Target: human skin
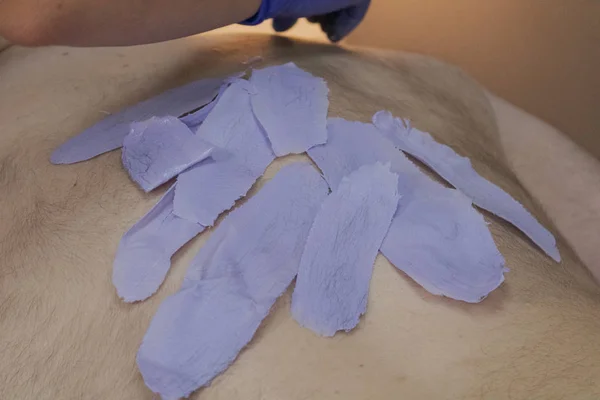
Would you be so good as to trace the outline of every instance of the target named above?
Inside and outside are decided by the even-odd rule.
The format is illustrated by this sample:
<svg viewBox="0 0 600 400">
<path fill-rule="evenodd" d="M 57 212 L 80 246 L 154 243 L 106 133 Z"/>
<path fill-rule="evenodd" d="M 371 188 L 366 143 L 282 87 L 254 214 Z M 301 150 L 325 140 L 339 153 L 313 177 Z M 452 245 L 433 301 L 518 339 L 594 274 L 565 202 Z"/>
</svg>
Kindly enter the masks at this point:
<svg viewBox="0 0 600 400">
<path fill-rule="evenodd" d="M 467 304 L 430 295 L 379 255 L 373 273 L 367 313 L 353 333 L 326 340 L 299 326 L 290 315 L 290 294 L 283 296 L 233 366 L 191 399 L 399 399 L 588 399 L 600 397 L 600 338 L 600 290 L 585 267 L 598 275 L 598 209 L 600 165 L 556 130 L 484 91 L 460 70 L 428 58 L 394 52 L 376 52 L 305 43 L 280 37 L 244 35 L 228 37 L 210 33 L 201 37 L 149 46 L 120 49 L 27 49 L 15 46 L 0 53 L 0 269 L 0 399 L 153 399 L 135 364 L 135 355 L 150 321 L 162 299 L 178 290 L 189 263 L 211 233 L 206 232 L 176 254 L 171 272 L 155 296 L 139 304 L 127 305 L 119 299 L 111 282 L 112 263 L 121 235 L 156 203 L 163 190 L 148 195 L 139 190 L 123 170 L 119 150 L 76 165 L 51 166 L 48 160 L 53 149 L 106 115 L 190 80 L 228 75 L 246 68 L 245 61 L 261 54 L 262 65 L 292 62 L 327 81 L 331 91 L 329 115 L 368 122 L 375 111 L 387 109 L 471 159 L 476 170 L 520 201 L 556 235 L 563 261 L 557 265 L 510 225 L 485 213 L 491 232 L 510 269 L 503 285 L 480 304 Z M 264 176 L 271 179 L 282 164 L 303 159 L 303 155 L 277 160 Z M 267 179 L 262 179 L 249 195 L 259 190 Z"/>
<path fill-rule="evenodd" d="M 64 45 L 85 47 L 92 46 L 122 46 L 144 44 L 165 41 L 193 35 L 240 22 L 254 15 L 260 6 L 261 0 L 114 0 L 110 1 L 96 0 L 0 0 L 0 34 L 13 43 L 28 46 Z"/>
</svg>

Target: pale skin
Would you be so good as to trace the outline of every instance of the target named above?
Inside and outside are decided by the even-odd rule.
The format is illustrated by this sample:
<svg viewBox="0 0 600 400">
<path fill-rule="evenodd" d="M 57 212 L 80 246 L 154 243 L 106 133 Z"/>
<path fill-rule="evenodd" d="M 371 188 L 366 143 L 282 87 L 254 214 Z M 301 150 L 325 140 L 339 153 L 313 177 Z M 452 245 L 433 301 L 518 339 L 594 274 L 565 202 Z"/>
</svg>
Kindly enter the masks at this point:
<svg viewBox="0 0 600 400">
<path fill-rule="evenodd" d="M 235 364 L 206 390 L 192 394 L 191 399 L 413 399 L 587 399 L 600 397 L 600 339 L 600 292 L 591 275 L 600 280 L 600 165 L 558 131 L 487 92 L 451 66 L 398 53 L 345 52 L 341 48 L 245 36 L 225 37 L 208 33 L 204 41 L 184 40 L 146 48 L 80 50 L 11 48 L 0 55 L 0 323 L 0 399 L 156 399 L 144 385 L 135 364 L 135 353 L 158 304 L 178 289 L 189 262 L 210 235 L 208 231 L 179 253 L 166 283 L 152 299 L 136 305 L 124 305 L 115 294 L 110 275 L 115 250 L 121 235 L 155 203 L 160 193 L 143 195 L 123 172 L 118 151 L 72 166 L 49 166 L 50 151 L 104 115 L 190 80 L 227 74 L 245 68 L 242 63 L 260 53 L 267 63 L 293 62 L 328 81 L 331 91 L 331 115 L 366 121 L 380 108 L 411 119 L 416 125 L 473 160 L 475 168 L 521 201 L 556 234 L 564 261 L 558 266 L 508 225 L 487 215 L 492 233 L 511 270 L 504 285 L 481 304 L 469 305 L 430 295 L 379 256 L 372 281 L 368 312 L 354 333 L 325 340 L 298 326 L 289 315 L 289 294 L 284 296 Z M 241 21 L 256 12 L 259 0 L 221 0 L 213 6 L 206 0 L 143 0 L 114 2 L 109 9 L 101 0 L 62 1 L 0 0 L 0 34 L 21 45 L 119 46 L 163 41 L 199 33 Z M 265 176 L 272 177 L 281 165 L 303 157 L 276 161 Z M 248 8 L 230 16 L 234 2 Z"/>
<path fill-rule="evenodd" d="M 160 42 L 189 36 L 240 22 L 254 15 L 260 6 L 261 0 L 127 0 L 106 2 L 101 0 L 0 0 L 0 34 L 13 43 L 28 46 L 64 45 L 85 47 L 106 46 L 125 46 Z"/>
<path fill-rule="evenodd" d="M 208 388 L 191 396 L 192 400 L 416 399 L 583 400 L 600 398 L 600 339 L 600 291 L 585 266 L 600 278 L 598 231 L 600 216 L 600 165 L 557 131 L 486 92 L 457 69 L 430 59 L 396 53 L 350 52 L 342 48 L 248 35 L 230 36 L 208 33 L 200 40 L 193 38 L 147 47 L 99 49 L 26 49 L 16 46 L 0 53 L 0 318 L 0 398 L 31 400 L 77 399 L 152 400 L 156 398 L 144 385 L 135 363 L 135 352 L 159 303 L 178 290 L 189 263 L 211 233 L 206 232 L 175 256 L 173 269 L 156 295 L 144 302 L 128 306 L 118 299 L 110 279 L 115 249 L 123 233 L 153 205 L 164 189 L 146 196 L 129 180 L 121 165 L 119 150 L 77 165 L 51 166 L 48 160 L 51 150 L 105 115 L 190 80 L 229 74 L 246 68 L 245 60 L 261 54 L 264 65 L 292 62 L 327 81 L 331 91 L 330 115 L 366 122 L 380 108 L 413 120 L 414 124 L 473 161 L 475 168 L 521 201 L 556 234 L 563 261 L 557 265 L 506 223 L 486 215 L 492 234 L 510 269 L 504 284 L 481 304 L 470 305 L 430 295 L 379 256 L 375 265 L 367 314 L 353 333 L 325 340 L 302 328 L 289 316 L 289 293 L 283 297 L 236 362 Z M 306 159 L 301 155 L 274 162 L 265 175 L 270 179 L 284 163 Z"/>
</svg>

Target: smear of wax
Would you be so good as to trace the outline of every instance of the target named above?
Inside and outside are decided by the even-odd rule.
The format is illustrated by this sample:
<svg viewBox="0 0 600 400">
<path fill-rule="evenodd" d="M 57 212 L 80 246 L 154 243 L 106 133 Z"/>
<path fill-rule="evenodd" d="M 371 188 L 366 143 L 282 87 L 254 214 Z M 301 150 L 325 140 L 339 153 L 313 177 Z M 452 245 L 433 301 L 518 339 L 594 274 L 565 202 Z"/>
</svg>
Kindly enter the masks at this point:
<svg viewBox="0 0 600 400">
<path fill-rule="evenodd" d="M 251 99 L 253 111 L 268 136 L 274 152 L 277 156 L 284 156 L 290 154 L 299 154 L 316 145 L 325 143 L 327 139 L 326 123 L 329 103 L 328 96 L 329 91 L 326 82 L 322 79 L 302 70 L 292 63 L 269 67 L 253 71 L 250 81 L 253 93 Z"/>
<path fill-rule="evenodd" d="M 398 191 L 402 196 L 391 226 L 380 250 L 394 265 L 432 293 L 468 302 L 479 302 L 504 281 L 504 259 L 497 249 L 483 217 L 473 208 L 469 199 L 456 190 L 447 188 L 434 181 L 422 172 L 371 124 L 347 121 L 340 119 L 330 119 L 328 125 L 328 143 L 313 148 L 307 152 L 322 171 L 334 191 L 344 176 L 363 166 L 377 162 L 391 163 L 391 170 L 398 175 Z"/>
<path fill-rule="evenodd" d="M 165 399 L 185 397 L 198 388 L 207 385 L 233 362 L 242 348 L 248 344 L 275 301 L 285 290 L 297 274 L 299 263 L 313 220 L 328 192 L 327 184 L 310 164 L 298 163 L 285 167 L 257 194 L 241 207 L 231 212 L 211 236 L 192 263 L 180 291 L 165 300 L 154 317 L 139 349 L 137 363 L 147 386 Z"/>
<path fill-rule="evenodd" d="M 211 101 L 219 92 L 220 87 L 224 84 L 225 79 L 203 79 L 170 90 L 111 115 L 100 121 L 76 136 L 71 138 L 54 151 L 51 157 L 52 164 L 71 164 L 87 160 L 109 151 L 120 148 L 126 135 L 130 132 L 130 126 L 132 122 L 138 122 L 146 120 L 152 117 L 171 116 L 178 116 L 211 102 Z"/>
<path fill-rule="evenodd" d="M 176 215 L 206 226 L 211 226 L 220 214 L 234 205 L 235 201 L 244 196 L 273 160 L 274 155 L 266 138 L 252 111 L 248 89 L 248 82 L 240 79 L 233 82 L 223 94 L 211 112 L 195 133 L 198 137 L 218 148 L 213 154 L 212 159 L 198 164 L 179 175 L 174 204 Z"/>
<path fill-rule="evenodd" d="M 209 157 L 214 150 L 214 146 L 196 135 L 182 122 L 176 117 L 154 117 L 145 121 L 132 124 L 131 132 L 125 137 L 123 144 L 122 158 L 123 164 L 130 176 L 144 191 L 148 192 L 165 183 L 190 167 Z"/>
<path fill-rule="evenodd" d="M 474 170 L 469 159 L 461 156 L 448 146 L 438 143 L 428 134 L 412 127 L 408 121 L 393 117 L 391 113 L 383 110 L 374 115 L 373 120 L 375 126 L 401 150 L 412 155 L 431 168 L 443 178 L 466 195 L 478 206 L 496 215 L 512 224 L 524 233 L 548 255 L 556 261 L 560 261 L 560 256 L 554 236 L 537 221 L 523 206 L 500 188 L 482 177 Z"/>
<path fill-rule="evenodd" d="M 351 331 L 358 323 L 361 315 L 366 312 L 369 288 L 374 262 L 383 240 L 387 233 L 398 204 L 398 176 L 390 171 L 390 167 L 378 163 L 373 165 L 365 165 L 341 180 L 339 186 L 324 202 L 311 229 L 302 257 L 292 301 L 292 314 L 300 324 L 323 336 L 332 336 L 339 331 Z"/>
<path fill-rule="evenodd" d="M 151 210 L 122 237 L 117 252 L 113 268 L 113 283 L 117 290 L 118 295 L 127 302 L 141 301 L 153 295 L 158 289 L 164 280 L 171 265 L 170 259 L 177 250 L 205 229 L 204 226 L 185 220 L 174 215 L 173 210 L 174 186 L 172 186 Z"/>
</svg>

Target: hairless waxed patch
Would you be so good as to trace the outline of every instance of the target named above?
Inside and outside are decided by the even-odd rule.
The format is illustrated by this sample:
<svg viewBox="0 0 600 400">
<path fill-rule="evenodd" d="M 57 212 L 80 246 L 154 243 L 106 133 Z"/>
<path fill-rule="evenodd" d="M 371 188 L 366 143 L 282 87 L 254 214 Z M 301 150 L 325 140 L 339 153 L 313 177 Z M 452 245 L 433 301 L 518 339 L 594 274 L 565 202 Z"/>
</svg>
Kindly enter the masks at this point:
<svg viewBox="0 0 600 400">
<path fill-rule="evenodd" d="M 328 144 L 315 147 L 307 152 L 323 172 L 333 191 L 337 187 L 344 176 L 365 165 L 377 162 L 391 163 L 391 170 L 398 174 L 398 191 L 402 196 L 388 233 L 380 249 L 386 258 L 431 293 L 469 302 L 479 302 L 504 281 L 504 259 L 497 249 L 483 218 L 472 206 L 470 200 L 456 190 L 446 188 L 430 178 L 421 171 L 371 124 L 352 122 L 341 119 L 330 119 L 328 123 Z"/>
<path fill-rule="evenodd" d="M 328 186 L 316 170 L 308 163 L 297 163 L 285 167 L 249 201 L 229 214 L 214 232 L 195 258 L 189 268 L 180 291 L 163 302 L 153 319 L 140 347 L 137 358 L 138 365 L 147 386 L 164 398 L 180 398 L 209 383 L 233 362 L 241 350 L 251 339 L 276 300 L 290 284 L 296 275 L 305 243 L 315 216 L 328 193 Z"/>
<path fill-rule="evenodd" d="M 323 336 L 332 336 L 339 331 L 350 331 L 358 324 L 360 316 L 366 312 L 369 288 L 374 262 L 383 240 L 387 233 L 398 204 L 398 176 L 390 171 L 390 167 L 378 163 L 361 167 L 343 179 L 337 188 L 324 202 L 311 229 L 302 257 L 292 301 L 292 315 L 302 325 Z"/>
<path fill-rule="evenodd" d="M 329 103 L 328 96 L 329 91 L 326 83 L 322 78 L 316 77 L 301 69 L 292 63 L 282 65 L 273 66 L 258 70 L 254 70 L 250 79 L 253 91 L 251 99 L 253 111 L 268 136 L 274 152 L 277 156 L 303 153 L 313 146 L 325 143 L 327 139 L 327 131 L 326 126 Z"/>
<path fill-rule="evenodd" d="M 523 206 L 500 188 L 482 177 L 474 170 L 469 159 L 459 155 L 448 146 L 438 143 L 427 133 L 411 127 L 410 122 L 393 117 L 391 113 L 384 111 L 380 111 L 373 116 L 373 123 L 395 146 L 423 162 L 448 182 L 467 196 L 478 206 L 496 215 L 512 224 L 523 232 L 547 254 L 556 261 L 560 261 L 560 256 L 554 236 L 537 221 Z"/>
</svg>

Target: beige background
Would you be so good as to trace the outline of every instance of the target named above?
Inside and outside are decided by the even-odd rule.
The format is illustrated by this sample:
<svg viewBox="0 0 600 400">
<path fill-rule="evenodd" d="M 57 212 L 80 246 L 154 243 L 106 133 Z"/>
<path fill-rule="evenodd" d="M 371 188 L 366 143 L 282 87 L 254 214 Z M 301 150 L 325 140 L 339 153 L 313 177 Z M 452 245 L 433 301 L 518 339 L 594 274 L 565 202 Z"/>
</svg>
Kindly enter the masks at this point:
<svg viewBox="0 0 600 400">
<path fill-rule="evenodd" d="M 366 20 L 349 39 L 348 43 L 381 47 L 428 54 L 460 66 L 493 92 L 567 133 L 600 159 L 600 0 L 374 0 Z"/>
</svg>

